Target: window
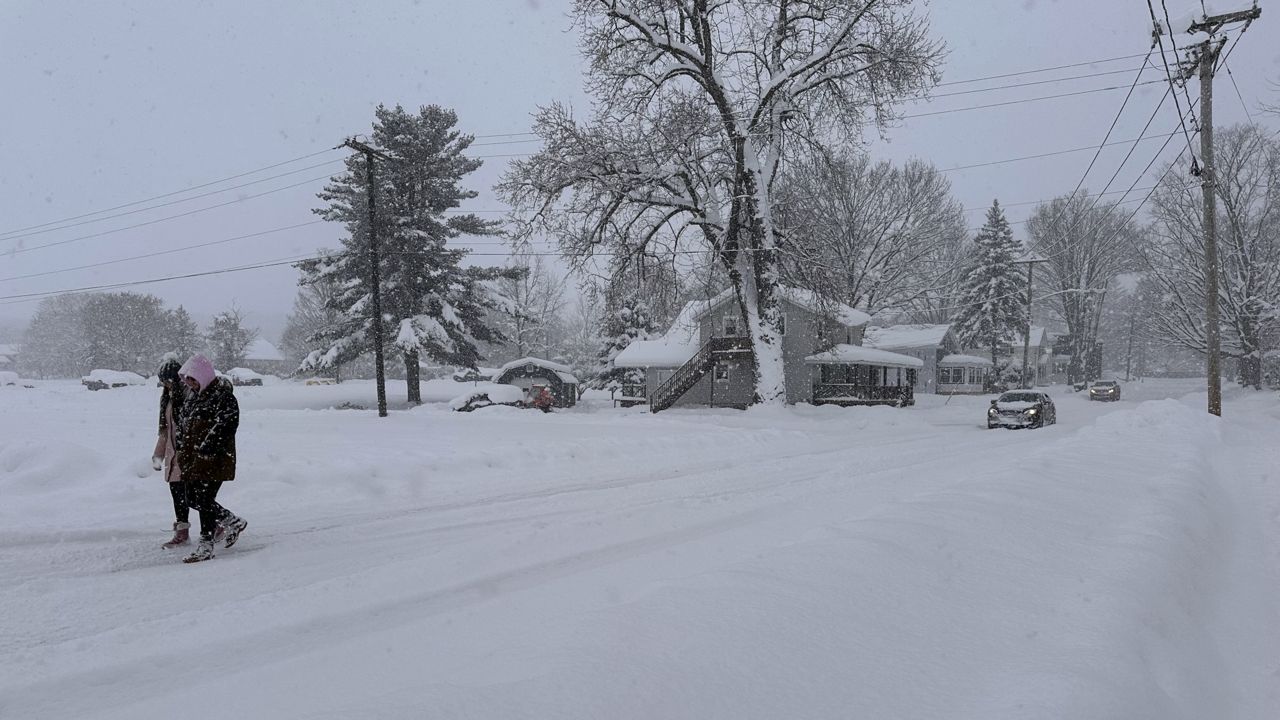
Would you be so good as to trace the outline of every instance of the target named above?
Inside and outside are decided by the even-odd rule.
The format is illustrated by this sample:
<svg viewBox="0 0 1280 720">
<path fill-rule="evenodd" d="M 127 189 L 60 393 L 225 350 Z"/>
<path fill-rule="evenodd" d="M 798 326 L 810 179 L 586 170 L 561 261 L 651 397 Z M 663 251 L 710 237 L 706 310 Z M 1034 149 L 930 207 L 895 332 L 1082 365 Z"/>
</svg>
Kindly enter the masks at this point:
<svg viewBox="0 0 1280 720">
<path fill-rule="evenodd" d="M 972 368 L 968 368 L 968 384 L 974 384 L 974 385 L 982 383 L 982 368 Z"/>
<path fill-rule="evenodd" d="M 956 367 L 944 367 L 939 369 L 939 382 L 942 384 L 964 384 L 964 377 L 965 369 Z"/>
<path fill-rule="evenodd" d="M 723 317 L 723 332 L 725 336 L 732 337 L 740 336 L 740 324 L 738 315 L 728 314 Z"/>
<path fill-rule="evenodd" d="M 715 381 L 727 382 L 729 380 L 730 370 L 728 363 L 718 363 L 714 366 L 713 377 Z"/>
</svg>

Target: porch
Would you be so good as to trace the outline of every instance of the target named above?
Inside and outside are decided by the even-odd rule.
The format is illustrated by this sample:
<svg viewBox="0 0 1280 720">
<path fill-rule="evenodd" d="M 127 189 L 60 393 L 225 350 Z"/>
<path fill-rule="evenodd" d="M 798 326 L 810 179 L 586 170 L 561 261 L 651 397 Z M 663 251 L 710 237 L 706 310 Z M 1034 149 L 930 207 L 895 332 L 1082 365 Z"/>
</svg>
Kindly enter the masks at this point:
<svg viewBox="0 0 1280 720">
<path fill-rule="evenodd" d="M 815 405 L 831 404 L 843 406 L 864 405 L 886 405 L 902 407 L 914 405 L 914 386 L 923 361 L 918 358 L 862 346 L 838 345 L 828 351 L 807 357 L 805 363 L 815 367 L 812 400 Z"/>
</svg>

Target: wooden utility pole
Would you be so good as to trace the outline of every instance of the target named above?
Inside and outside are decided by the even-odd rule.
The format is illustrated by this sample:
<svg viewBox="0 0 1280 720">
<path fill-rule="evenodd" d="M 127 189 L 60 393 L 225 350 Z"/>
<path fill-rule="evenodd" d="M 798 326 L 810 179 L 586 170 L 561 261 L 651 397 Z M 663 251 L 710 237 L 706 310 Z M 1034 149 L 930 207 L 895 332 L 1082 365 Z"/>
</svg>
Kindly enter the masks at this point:
<svg viewBox="0 0 1280 720">
<path fill-rule="evenodd" d="M 1198 63 L 1200 86 L 1201 182 L 1203 201 L 1203 226 L 1205 250 L 1206 292 L 1206 338 L 1208 413 L 1217 416 L 1222 415 L 1220 331 L 1218 300 L 1219 266 L 1216 239 L 1216 172 L 1213 143 L 1213 80 L 1217 59 L 1227 39 L 1215 37 L 1220 29 L 1230 23 L 1245 22 L 1243 33 L 1262 12 L 1256 4 L 1252 9 L 1216 15 L 1207 15 L 1189 26 L 1188 31 L 1192 33 L 1206 32 L 1209 37 L 1198 46 Z"/>
<path fill-rule="evenodd" d="M 379 417 L 387 417 L 384 357 L 384 339 L 380 281 L 380 259 L 376 219 L 375 157 L 386 160 L 390 159 L 383 153 L 353 138 L 349 138 L 341 145 L 365 154 L 366 169 L 370 272 L 373 337 L 373 346 L 376 370 L 376 387 Z"/>
<path fill-rule="evenodd" d="M 1028 389 L 1032 387 L 1029 370 L 1029 356 L 1030 340 L 1033 318 L 1032 313 L 1033 295 L 1032 291 L 1034 264 L 1047 261 L 1041 258 L 1030 258 L 1014 262 L 1013 264 L 1027 264 L 1026 324 L 1024 335 L 1024 347 L 1021 380 L 1021 388 Z"/>
</svg>

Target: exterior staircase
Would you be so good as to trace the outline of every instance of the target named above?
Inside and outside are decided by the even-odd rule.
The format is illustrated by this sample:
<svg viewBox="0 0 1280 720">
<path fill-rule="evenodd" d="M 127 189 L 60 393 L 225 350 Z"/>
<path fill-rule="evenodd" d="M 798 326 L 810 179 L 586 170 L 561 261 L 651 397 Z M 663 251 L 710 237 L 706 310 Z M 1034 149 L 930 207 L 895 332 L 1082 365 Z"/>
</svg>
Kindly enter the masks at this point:
<svg viewBox="0 0 1280 720">
<path fill-rule="evenodd" d="M 750 337 L 713 337 L 703 345 L 693 357 L 675 371 L 673 375 L 655 389 L 649 399 L 649 410 L 655 413 L 669 408 L 698 383 L 701 378 L 712 369 L 717 361 L 728 356 L 750 355 L 752 351 Z"/>
</svg>

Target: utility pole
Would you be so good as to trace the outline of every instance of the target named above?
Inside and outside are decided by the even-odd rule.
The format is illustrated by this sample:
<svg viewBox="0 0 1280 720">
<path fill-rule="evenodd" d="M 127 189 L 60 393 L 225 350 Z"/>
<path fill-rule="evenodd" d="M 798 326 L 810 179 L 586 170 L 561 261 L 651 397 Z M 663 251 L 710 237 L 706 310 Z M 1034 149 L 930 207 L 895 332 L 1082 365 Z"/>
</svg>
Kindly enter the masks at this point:
<svg viewBox="0 0 1280 720">
<path fill-rule="evenodd" d="M 1245 22 L 1242 34 L 1262 13 L 1255 0 L 1254 8 L 1217 15 L 1207 15 L 1189 26 L 1188 31 L 1192 33 L 1204 32 L 1209 36 L 1197 48 L 1200 86 L 1201 177 L 1206 281 L 1206 340 L 1208 412 L 1216 416 L 1222 415 L 1220 340 L 1218 297 L 1219 266 L 1216 239 L 1216 173 L 1213 144 L 1213 81 L 1215 66 L 1227 38 L 1217 39 L 1216 34 L 1228 23 Z"/>
<path fill-rule="evenodd" d="M 1032 327 L 1032 312 L 1033 296 L 1032 292 L 1034 264 L 1046 262 L 1046 259 L 1032 257 L 1027 259 L 1016 261 L 1012 264 L 1027 264 L 1026 324 L 1024 335 L 1024 347 L 1021 380 L 1021 388 L 1028 389 L 1032 387 L 1029 370 L 1029 357 L 1030 339 Z"/>
<path fill-rule="evenodd" d="M 1125 381 L 1129 382 L 1131 378 L 1134 333 L 1136 329 L 1136 313 L 1131 313 L 1130 318 L 1130 323 L 1128 341 L 1128 346 L 1126 356 L 1126 366 Z"/>
<path fill-rule="evenodd" d="M 380 151 L 353 138 L 347 138 L 340 147 L 347 147 L 365 155 L 368 211 L 369 257 L 371 268 L 371 298 L 373 326 L 373 346 L 376 370 L 376 387 L 379 417 L 387 417 L 384 357 L 384 339 L 380 281 L 380 259 L 376 220 L 376 210 L 375 157 L 385 160 L 391 159 Z"/>
</svg>

